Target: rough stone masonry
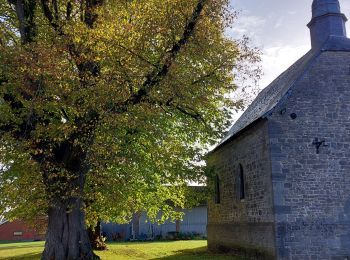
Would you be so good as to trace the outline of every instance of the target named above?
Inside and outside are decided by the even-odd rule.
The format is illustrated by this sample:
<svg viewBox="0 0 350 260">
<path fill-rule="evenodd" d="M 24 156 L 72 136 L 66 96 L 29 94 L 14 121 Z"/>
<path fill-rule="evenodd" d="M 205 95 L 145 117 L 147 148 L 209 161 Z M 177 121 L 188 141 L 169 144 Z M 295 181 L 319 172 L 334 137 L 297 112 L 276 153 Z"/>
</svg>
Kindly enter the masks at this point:
<svg viewBox="0 0 350 260">
<path fill-rule="evenodd" d="M 209 183 L 216 186 L 216 199 L 209 200 L 208 223 L 208 245 L 211 250 L 224 250 L 235 251 L 255 259 L 313 259 L 350 260 L 350 40 L 346 36 L 345 28 L 346 16 L 342 14 L 337 0 L 314 0 L 312 5 L 313 13 L 312 20 L 308 25 L 311 32 L 312 49 L 262 91 L 217 147 L 209 154 L 208 165 L 212 167 L 217 177 Z"/>
</svg>

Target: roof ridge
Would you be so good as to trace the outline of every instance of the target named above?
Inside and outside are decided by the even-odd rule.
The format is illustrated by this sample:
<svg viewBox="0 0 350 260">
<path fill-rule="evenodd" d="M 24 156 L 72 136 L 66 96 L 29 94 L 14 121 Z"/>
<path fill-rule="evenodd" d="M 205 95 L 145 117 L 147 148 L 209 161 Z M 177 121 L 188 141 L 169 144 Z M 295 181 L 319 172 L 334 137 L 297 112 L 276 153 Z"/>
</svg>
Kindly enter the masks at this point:
<svg viewBox="0 0 350 260">
<path fill-rule="evenodd" d="M 321 47 L 316 49 L 311 49 L 283 72 L 265 88 L 262 90 L 248 107 L 242 115 L 233 125 L 226 135 L 213 150 L 214 151 L 253 123 L 262 118 L 266 118 L 289 97 L 293 87 L 305 74 L 320 54 L 327 51 L 343 51 L 350 52 L 350 39 L 342 36 L 337 36 L 331 35 Z"/>
<path fill-rule="evenodd" d="M 283 99 L 290 89 L 297 81 L 298 77 L 304 70 L 313 58 L 319 54 L 321 50 L 310 50 L 304 55 L 295 62 L 287 69 L 283 72 L 265 88 L 261 91 L 238 120 L 235 122 L 227 134 L 214 149 L 214 150 L 256 121 L 261 118 L 265 118 L 279 103 Z"/>
</svg>

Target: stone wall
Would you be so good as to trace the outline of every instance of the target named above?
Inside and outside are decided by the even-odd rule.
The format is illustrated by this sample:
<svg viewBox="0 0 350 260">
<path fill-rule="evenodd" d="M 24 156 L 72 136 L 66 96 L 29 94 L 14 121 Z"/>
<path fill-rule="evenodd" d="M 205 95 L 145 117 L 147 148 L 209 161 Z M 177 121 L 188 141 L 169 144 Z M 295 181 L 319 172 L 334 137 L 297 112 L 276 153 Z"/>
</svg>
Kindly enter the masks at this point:
<svg viewBox="0 0 350 260">
<path fill-rule="evenodd" d="M 276 225 L 276 240 L 278 259 L 350 259 L 350 72 L 349 68 L 350 60 L 350 52 L 323 52 L 314 62 L 304 76 L 300 78 L 292 89 L 290 96 L 276 111 L 269 119 L 269 132 L 271 148 L 272 175 Z M 320 145 L 318 154 L 315 143 L 316 138 L 320 141 L 324 141 L 326 146 Z"/>
<path fill-rule="evenodd" d="M 241 134 L 235 139 L 227 143 L 209 156 L 208 164 L 214 167 L 214 173 L 219 175 L 220 191 L 220 203 L 215 203 L 214 198 L 208 202 L 208 245 L 211 250 L 233 250 L 255 252 L 259 251 L 273 258 L 275 251 L 275 246 L 273 218 L 271 175 L 271 166 L 269 158 L 268 129 L 266 120 L 261 120 Z M 240 186 L 239 176 L 240 166 L 241 163 L 244 175 L 245 198 L 241 201 L 239 192 Z"/>
</svg>

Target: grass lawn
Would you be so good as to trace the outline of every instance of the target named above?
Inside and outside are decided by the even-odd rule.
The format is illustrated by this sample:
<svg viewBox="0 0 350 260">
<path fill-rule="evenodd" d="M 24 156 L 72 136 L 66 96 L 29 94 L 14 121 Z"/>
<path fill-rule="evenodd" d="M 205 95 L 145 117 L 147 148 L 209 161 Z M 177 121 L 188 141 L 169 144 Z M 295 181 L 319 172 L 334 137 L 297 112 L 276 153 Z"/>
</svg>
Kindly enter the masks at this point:
<svg viewBox="0 0 350 260">
<path fill-rule="evenodd" d="M 202 240 L 193 240 L 191 241 L 178 241 L 156 242 L 138 242 L 116 243 L 109 243 L 107 251 L 96 252 L 102 259 L 119 260 L 145 259 L 186 260 L 198 259 L 199 260 L 229 260 L 227 259 L 236 260 L 240 259 L 230 255 L 225 255 L 211 254 L 207 252 L 206 241 Z M 44 246 L 44 242 L 20 242 L 18 243 L 0 243 L 0 259 L 29 260 L 39 259 Z"/>
</svg>

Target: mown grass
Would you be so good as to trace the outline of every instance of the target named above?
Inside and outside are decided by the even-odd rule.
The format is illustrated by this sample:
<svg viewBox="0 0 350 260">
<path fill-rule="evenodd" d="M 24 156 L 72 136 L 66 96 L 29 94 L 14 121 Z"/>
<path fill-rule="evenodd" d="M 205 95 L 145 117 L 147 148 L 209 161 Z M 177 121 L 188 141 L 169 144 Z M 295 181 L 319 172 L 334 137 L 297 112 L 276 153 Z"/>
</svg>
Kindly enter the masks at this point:
<svg viewBox="0 0 350 260">
<path fill-rule="evenodd" d="M 170 260 L 217 260 L 240 260 L 232 255 L 222 254 L 212 254 L 207 251 L 207 242 L 203 240 L 194 240 L 192 241 L 177 241 L 155 242 L 138 242 L 116 243 L 108 243 L 108 251 L 96 251 L 95 253 L 100 256 L 102 260 L 148 260 L 155 260 L 159 259 Z M 44 246 L 44 242 L 19 242 L 17 243 L 0 243 L 0 259 L 25 260 L 39 260 Z"/>
<path fill-rule="evenodd" d="M 8 259 L 25 260 L 40 259 L 41 253 L 43 250 L 44 246 L 44 242 L 40 241 L 41 242 L 26 242 L 6 243 L 4 242 L 0 243 L 0 259 Z"/>
</svg>

